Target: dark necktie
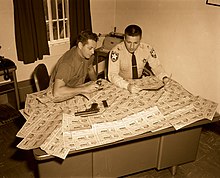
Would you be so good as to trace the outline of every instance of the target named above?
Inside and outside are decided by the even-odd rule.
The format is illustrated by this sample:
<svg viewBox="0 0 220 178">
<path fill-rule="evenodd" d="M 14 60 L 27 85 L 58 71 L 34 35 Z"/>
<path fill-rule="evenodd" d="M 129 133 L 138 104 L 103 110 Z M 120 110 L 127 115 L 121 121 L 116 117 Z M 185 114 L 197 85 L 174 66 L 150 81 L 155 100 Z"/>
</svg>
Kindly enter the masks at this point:
<svg viewBox="0 0 220 178">
<path fill-rule="evenodd" d="M 132 75 L 133 79 L 138 79 L 137 65 L 136 60 L 136 55 L 135 57 L 134 53 L 132 53 Z"/>
</svg>

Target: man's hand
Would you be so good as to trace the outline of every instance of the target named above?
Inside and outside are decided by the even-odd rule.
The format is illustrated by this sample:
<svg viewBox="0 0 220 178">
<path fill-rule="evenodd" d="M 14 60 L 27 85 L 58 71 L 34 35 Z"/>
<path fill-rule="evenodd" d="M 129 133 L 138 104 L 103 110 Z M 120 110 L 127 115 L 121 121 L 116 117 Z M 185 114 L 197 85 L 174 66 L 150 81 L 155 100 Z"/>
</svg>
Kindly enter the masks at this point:
<svg viewBox="0 0 220 178">
<path fill-rule="evenodd" d="M 128 84 L 127 88 L 130 93 L 138 93 L 141 89 L 135 85 L 133 84 Z"/>
<path fill-rule="evenodd" d="M 85 86 L 85 91 L 84 89 L 85 93 L 91 93 L 101 89 L 102 88 L 98 83 L 94 81 L 95 82 L 92 82 L 88 85 Z"/>
</svg>

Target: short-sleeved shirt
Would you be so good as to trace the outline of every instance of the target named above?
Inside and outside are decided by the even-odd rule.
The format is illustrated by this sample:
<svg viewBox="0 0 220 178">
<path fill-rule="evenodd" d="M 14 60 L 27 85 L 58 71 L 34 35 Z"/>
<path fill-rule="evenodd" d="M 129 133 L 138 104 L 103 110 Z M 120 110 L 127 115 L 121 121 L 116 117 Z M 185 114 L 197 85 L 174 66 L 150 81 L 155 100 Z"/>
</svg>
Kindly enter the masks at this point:
<svg viewBox="0 0 220 178">
<path fill-rule="evenodd" d="M 68 87 L 74 87 L 80 85 L 84 83 L 87 75 L 88 73 L 88 68 L 93 66 L 94 54 L 90 59 L 86 59 L 82 57 L 79 55 L 76 47 L 73 47 L 63 55 L 58 61 L 51 75 L 50 82 L 50 84 L 54 83 L 55 79 L 59 79 L 63 80 Z"/>
<path fill-rule="evenodd" d="M 128 51 L 123 41 L 121 43 L 115 46 L 110 52 L 109 58 L 108 75 L 109 80 L 116 85 L 122 88 L 123 88 L 127 89 L 128 81 L 127 83 L 126 79 L 131 79 L 132 77 L 132 54 L 128 52 Z M 138 73 L 138 77 L 142 77 L 141 76 L 146 63 L 148 62 L 155 76 L 162 80 L 163 77 L 167 76 L 167 75 L 161 65 L 157 55 L 154 49 L 149 45 L 141 42 L 139 46 L 134 53 L 136 57 L 137 69 Z"/>
</svg>

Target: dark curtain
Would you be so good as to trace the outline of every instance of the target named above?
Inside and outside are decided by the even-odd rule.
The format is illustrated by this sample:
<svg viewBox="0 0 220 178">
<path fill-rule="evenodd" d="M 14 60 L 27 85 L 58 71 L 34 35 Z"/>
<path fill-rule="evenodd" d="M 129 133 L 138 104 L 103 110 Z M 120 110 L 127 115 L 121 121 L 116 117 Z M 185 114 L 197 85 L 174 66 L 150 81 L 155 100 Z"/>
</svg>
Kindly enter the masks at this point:
<svg viewBox="0 0 220 178">
<path fill-rule="evenodd" d="M 32 63 L 36 61 L 38 59 L 42 59 L 44 54 L 49 54 L 49 50 L 47 36 L 45 17 L 44 13 L 43 0 L 13 0 L 14 6 L 14 10 L 15 32 L 16 46 L 17 50 L 18 60 L 24 62 L 24 64 Z"/>
<path fill-rule="evenodd" d="M 90 0 L 69 0 L 69 14 L 70 32 L 70 48 L 76 45 L 76 40 L 79 33 L 83 30 L 92 30 L 91 18 L 90 7 Z"/>
</svg>

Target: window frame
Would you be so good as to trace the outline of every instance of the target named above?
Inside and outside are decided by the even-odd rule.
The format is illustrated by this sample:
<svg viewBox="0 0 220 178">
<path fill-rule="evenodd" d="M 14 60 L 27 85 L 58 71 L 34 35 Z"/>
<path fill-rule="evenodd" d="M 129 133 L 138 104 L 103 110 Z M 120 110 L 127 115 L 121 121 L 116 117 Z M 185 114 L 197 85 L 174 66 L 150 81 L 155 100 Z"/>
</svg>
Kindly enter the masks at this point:
<svg viewBox="0 0 220 178">
<path fill-rule="evenodd" d="M 44 12 L 48 14 L 47 15 L 45 14 L 45 20 L 47 28 L 48 28 L 47 31 L 49 34 L 48 42 L 49 46 L 51 46 L 66 43 L 70 43 L 70 37 L 69 18 L 69 0 L 45 0 L 44 8 L 46 8 Z M 62 18 L 59 18 L 58 11 L 58 1 L 60 1 L 62 4 Z M 62 23 L 63 25 L 64 36 L 62 39 L 60 36 L 60 27 L 59 22 L 64 22 Z M 52 13 L 52 1 L 55 5 L 55 10 L 56 18 L 54 19 L 53 20 Z M 54 25 L 53 27 L 54 22 L 56 23 L 57 35 L 57 39 L 54 39 Z M 47 18 L 48 16 L 48 20 Z M 46 4 L 46 7 L 45 6 Z"/>
</svg>

